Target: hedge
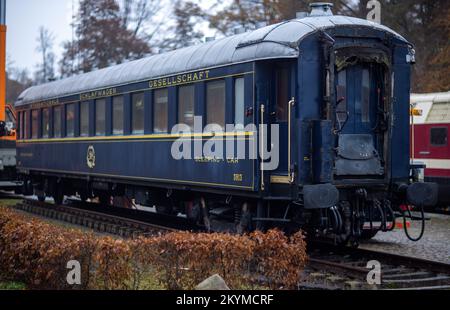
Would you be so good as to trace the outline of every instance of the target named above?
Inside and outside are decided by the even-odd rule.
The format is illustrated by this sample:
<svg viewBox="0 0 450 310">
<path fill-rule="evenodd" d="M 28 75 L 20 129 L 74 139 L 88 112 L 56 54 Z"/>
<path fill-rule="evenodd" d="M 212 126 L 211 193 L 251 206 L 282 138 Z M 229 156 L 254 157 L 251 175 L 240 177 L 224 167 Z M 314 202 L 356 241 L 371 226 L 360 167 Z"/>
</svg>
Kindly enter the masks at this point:
<svg viewBox="0 0 450 310">
<path fill-rule="evenodd" d="M 256 232 L 246 235 L 192 233 L 188 232 L 178 232 L 129 240 L 117 239 L 53 225 L 6 208 L 0 208 L 0 275 L 5 279 L 23 282 L 31 289 L 191 289 L 213 274 L 220 274 L 231 288 L 236 289 L 263 287 L 275 289 L 295 289 L 307 260 L 305 241 L 301 233 L 288 237 L 278 230 L 272 230 L 266 233 Z M 66 264 L 73 259 L 81 263 L 81 285 L 70 286 L 66 279 L 69 270 Z"/>
</svg>

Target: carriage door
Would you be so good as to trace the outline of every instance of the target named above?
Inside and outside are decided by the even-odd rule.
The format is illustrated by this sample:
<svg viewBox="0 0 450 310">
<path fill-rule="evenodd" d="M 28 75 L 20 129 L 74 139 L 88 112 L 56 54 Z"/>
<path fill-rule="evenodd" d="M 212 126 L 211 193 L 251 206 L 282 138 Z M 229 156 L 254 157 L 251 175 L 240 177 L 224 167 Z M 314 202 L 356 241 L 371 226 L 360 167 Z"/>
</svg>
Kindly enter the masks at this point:
<svg viewBox="0 0 450 310">
<path fill-rule="evenodd" d="M 337 72 L 337 76 L 336 80 L 337 84 L 336 91 L 337 97 L 336 118 L 339 131 L 338 138 L 338 156 L 336 162 L 336 176 L 384 175 L 384 171 L 381 160 L 383 143 L 379 138 L 377 132 L 378 119 L 379 115 L 378 110 L 382 101 L 383 91 L 383 70 L 380 65 L 373 63 L 358 63 L 348 66 Z"/>
<path fill-rule="evenodd" d="M 287 178 L 289 176 L 290 166 L 288 153 L 289 147 L 289 132 L 288 127 L 290 123 L 289 120 L 289 102 L 293 97 L 291 81 L 292 66 L 288 63 L 284 63 L 275 65 L 273 92 L 272 103 L 270 109 L 270 120 L 272 124 L 279 125 L 279 163 L 278 168 L 271 174 Z M 273 140 L 271 144 L 275 144 Z"/>
</svg>

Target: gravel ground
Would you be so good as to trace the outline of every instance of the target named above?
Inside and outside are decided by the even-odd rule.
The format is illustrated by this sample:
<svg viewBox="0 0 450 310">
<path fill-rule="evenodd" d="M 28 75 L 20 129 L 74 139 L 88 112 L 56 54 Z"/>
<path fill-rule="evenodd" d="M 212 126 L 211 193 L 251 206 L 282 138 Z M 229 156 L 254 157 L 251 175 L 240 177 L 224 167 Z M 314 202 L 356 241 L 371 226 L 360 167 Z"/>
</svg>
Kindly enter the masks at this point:
<svg viewBox="0 0 450 310">
<path fill-rule="evenodd" d="M 364 242 L 359 247 L 372 250 L 381 251 L 431 260 L 447 263 L 450 263 L 450 215 L 425 214 L 430 220 L 426 222 L 424 237 L 418 242 L 413 242 L 408 239 L 402 229 L 397 229 L 392 232 L 385 233 L 379 232 L 372 240 Z M 420 221 L 414 221 L 410 229 L 410 236 L 417 237 L 420 232 Z"/>
</svg>

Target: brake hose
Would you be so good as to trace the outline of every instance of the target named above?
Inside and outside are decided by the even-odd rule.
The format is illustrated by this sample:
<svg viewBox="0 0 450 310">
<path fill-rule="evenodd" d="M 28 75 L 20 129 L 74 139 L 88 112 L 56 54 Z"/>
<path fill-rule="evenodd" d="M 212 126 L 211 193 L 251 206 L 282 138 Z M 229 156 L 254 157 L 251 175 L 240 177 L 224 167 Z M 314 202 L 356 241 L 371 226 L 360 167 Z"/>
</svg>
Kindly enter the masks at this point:
<svg viewBox="0 0 450 310">
<path fill-rule="evenodd" d="M 387 230 L 388 232 L 393 231 L 396 227 L 396 217 L 394 212 L 389 202 L 390 201 L 386 201 L 384 205 L 384 206 L 389 212 L 392 218 L 392 223 L 391 227 Z"/>
<path fill-rule="evenodd" d="M 420 207 L 422 219 L 420 220 L 422 221 L 421 226 L 421 230 L 420 234 L 418 238 L 412 238 L 409 233 L 408 230 L 407 226 L 406 219 L 405 211 L 402 211 L 404 228 L 405 233 L 408 239 L 414 242 L 416 242 L 422 239 L 423 236 L 425 231 L 425 216 L 424 207 L 422 206 Z M 407 207 L 410 219 L 413 220 L 412 217 L 411 210 L 410 212 L 409 207 Z"/>
</svg>

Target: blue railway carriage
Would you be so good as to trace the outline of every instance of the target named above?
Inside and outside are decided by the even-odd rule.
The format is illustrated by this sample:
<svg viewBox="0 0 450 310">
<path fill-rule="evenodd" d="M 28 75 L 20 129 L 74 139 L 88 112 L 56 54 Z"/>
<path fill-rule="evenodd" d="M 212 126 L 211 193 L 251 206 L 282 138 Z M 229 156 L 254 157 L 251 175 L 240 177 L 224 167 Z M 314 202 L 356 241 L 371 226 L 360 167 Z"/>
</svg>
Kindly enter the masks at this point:
<svg viewBox="0 0 450 310">
<path fill-rule="evenodd" d="M 383 26 L 359 19 L 333 15 L 328 4 L 316 4 L 308 17 L 288 21 L 218 40 L 158 55 L 30 88 L 23 92 L 16 103 L 19 118 L 18 159 L 17 168 L 27 192 L 34 191 L 41 200 L 52 195 L 59 204 L 65 195 L 78 195 L 84 200 L 97 197 L 102 204 L 110 204 L 117 197 L 143 205 L 156 207 L 158 212 L 169 214 L 183 213 L 190 219 L 212 229 L 218 226 L 243 230 L 281 226 L 287 229 L 305 229 L 310 235 L 331 239 L 343 243 L 373 236 L 378 231 L 392 229 L 395 209 L 402 204 L 421 206 L 435 204 L 436 194 L 434 184 L 413 182 L 409 157 L 409 120 L 410 72 L 414 54 L 411 44 L 400 35 Z M 274 154 L 278 148 L 278 165 L 272 165 L 270 157 L 259 156 L 266 150 Z M 246 145 L 240 156 L 229 155 L 228 148 Z M 218 156 L 220 145 L 227 145 L 227 156 Z M 219 131 L 227 124 L 237 125 L 234 131 Z M 176 158 L 173 150 L 183 150 L 183 158 Z M 183 131 L 171 130 L 177 124 L 185 124 Z M 204 130 L 209 124 L 216 124 L 214 130 Z"/>
</svg>

